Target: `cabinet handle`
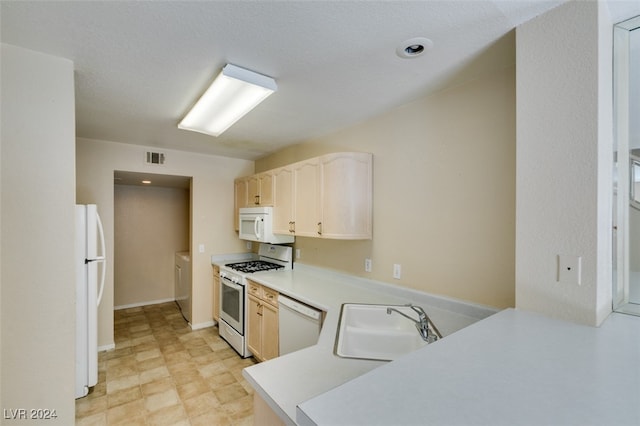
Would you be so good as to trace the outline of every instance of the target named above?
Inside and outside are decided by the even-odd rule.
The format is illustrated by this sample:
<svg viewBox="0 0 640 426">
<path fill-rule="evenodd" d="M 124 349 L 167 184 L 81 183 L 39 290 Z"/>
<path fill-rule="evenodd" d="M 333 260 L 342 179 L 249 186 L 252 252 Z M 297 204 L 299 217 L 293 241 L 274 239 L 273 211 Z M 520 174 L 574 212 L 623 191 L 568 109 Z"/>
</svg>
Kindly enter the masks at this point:
<svg viewBox="0 0 640 426">
<path fill-rule="evenodd" d="M 317 227 L 318 225 L 318 232 L 317 230 L 318 235 L 322 235 L 322 222 L 318 222 Z"/>
<path fill-rule="evenodd" d="M 254 204 L 259 205 L 260 203 L 260 195 L 255 195 L 254 200 Z"/>
<path fill-rule="evenodd" d="M 289 230 L 291 233 L 295 233 L 295 221 L 291 221 L 293 222 L 289 222 L 290 227 Z"/>
</svg>

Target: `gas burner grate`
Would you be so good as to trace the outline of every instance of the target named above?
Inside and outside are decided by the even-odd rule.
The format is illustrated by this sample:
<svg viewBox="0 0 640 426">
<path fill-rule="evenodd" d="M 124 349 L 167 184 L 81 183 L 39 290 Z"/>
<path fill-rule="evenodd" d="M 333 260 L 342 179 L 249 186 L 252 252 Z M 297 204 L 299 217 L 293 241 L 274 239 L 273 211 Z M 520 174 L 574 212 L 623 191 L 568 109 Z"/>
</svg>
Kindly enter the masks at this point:
<svg viewBox="0 0 640 426">
<path fill-rule="evenodd" d="M 257 260 L 255 261 L 240 262 L 228 264 L 224 265 L 236 271 L 246 273 L 250 273 L 282 269 L 285 266 L 265 261 Z"/>
</svg>

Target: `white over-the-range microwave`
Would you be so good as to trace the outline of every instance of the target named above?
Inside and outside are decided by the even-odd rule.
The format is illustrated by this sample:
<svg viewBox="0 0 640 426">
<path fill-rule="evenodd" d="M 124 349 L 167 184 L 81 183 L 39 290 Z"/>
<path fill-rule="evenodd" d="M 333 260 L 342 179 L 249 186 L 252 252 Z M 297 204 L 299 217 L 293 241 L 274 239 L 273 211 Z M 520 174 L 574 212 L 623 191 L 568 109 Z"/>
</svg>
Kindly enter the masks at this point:
<svg viewBox="0 0 640 426">
<path fill-rule="evenodd" d="M 239 238 L 243 240 L 275 244 L 293 243 L 295 238 L 293 235 L 282 235 L 273 233 L 273 207 L 248 207 L 239 209 Z"/>
</svg>

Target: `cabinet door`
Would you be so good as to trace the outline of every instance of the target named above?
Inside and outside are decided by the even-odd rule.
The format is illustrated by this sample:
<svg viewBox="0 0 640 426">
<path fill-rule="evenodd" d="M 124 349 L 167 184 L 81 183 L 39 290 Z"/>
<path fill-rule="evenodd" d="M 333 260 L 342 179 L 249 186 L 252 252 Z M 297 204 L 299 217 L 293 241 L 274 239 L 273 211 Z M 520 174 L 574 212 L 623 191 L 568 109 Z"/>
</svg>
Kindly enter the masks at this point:
<svg viewBox="0 0 640 426">
<path fill-rule="evenodd" d="M 247 198 L 248 194 L 247 181 L 245 178 L 235 179 L 234 194 L 235 192 L 234 201 L 234 228 L 237 232 L 239 229 L 239 208 L 243 207 L 247 207 Z"/>
<path fill-rule="evenodd" d="M 368 153 L 336 153 L 320 157 L 321 167 L 321 200 L 322 236 L 326 238 L 343 239 L 370 239 L 372 235 L 372 155 Z"/>
<path fill-rule="evenodd" d="M 219 321 L 220 303 L 220 286 L 219 267 L 214 265 L 213 270 L 213 318 L 215 321 Z"/>
<path fill-rule="evenodd" d="M 294 207 L 295 234 L 301 236 L 316 237 L 320 236 L 319 230 L 320 216 L 319 196 L 320 172 L 319 160 L 315 158 L 307 161 L 294 164 L 294 198 L 295 202 Z"/>
<path fill-rule="evenodd" d="M 273 206 L 274 202 L 273 195 L 274 190 L 273 189 L 273 177 L 272 172 L 261 173 L 258 177 L 259 183 L 259 201 L 260 205 L 265 206 Z"/>
<path fill-rule="evenodd" d="M 263 360 L 269 360 L 278 357 L 279 353 L 279 340 L 278 336 L 279 332 L 278 327 L 278 308 L 264 302 L 262 312 L 262 350 L 261 355 Z"/>
<path fill-rule="evenodd" d="M 262 316 L 262 304 L 260 300 L 249 294 L 248 311 L 247 338 L 247 344 L 248 348 L 253 354 L 256 359 L 262 360 L 261 350 Z"/>
<path fill-rule="evenodd" d="M 274 206 L 273 232 L 276 234 L 287 234 L 291 233 L 291 223 L 293 220 L 293 171 L 286 167 L 275 170 L 273 174 L 273 184 L 274 192 L 273 196 Z"/>
<path fill-rule="evenodd" d="M 260 188 L 258 176 L 254 175 L 247 178 L 247 207 L 258 206 L 260 203 Z"/>
</svg>

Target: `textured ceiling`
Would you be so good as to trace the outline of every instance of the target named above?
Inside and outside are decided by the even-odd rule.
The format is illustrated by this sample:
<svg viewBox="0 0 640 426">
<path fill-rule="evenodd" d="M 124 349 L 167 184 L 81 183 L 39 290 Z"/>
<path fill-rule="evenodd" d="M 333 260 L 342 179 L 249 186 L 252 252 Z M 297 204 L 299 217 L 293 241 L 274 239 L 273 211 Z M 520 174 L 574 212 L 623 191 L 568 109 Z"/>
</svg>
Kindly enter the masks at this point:
<svg viewBox="0 0 640 426">
<path fill-rule="evenodd" d="M 256 159 L 283 146 L 326 134 L 369 118 L 438 89 L 496 68 L 514 64 L 513 36 L 507 36 L 514 27 L 564 2 L 560 0 L 484 1 L 271 1 L 55 2 L 0 2 L 1 42 L 71 59 L 75 63 L 77 136 L 249 159 Z M 218 138 L 177 129 L 177 123 L 227 62 L 274 77 L 280 89 Z M 404 39 L 426 36 L 435 42 L 432 49 L 416 59 L 399 59 L 394 50 Z"/>
</svg>

